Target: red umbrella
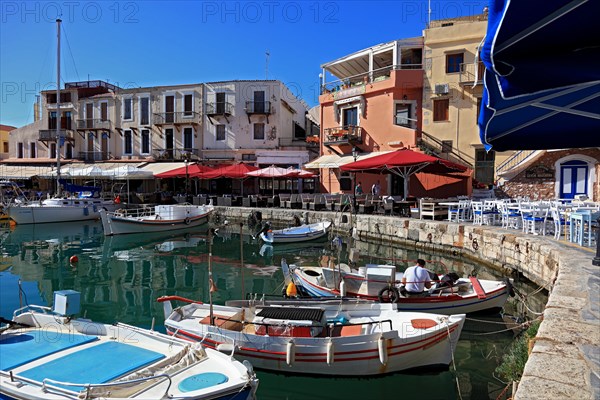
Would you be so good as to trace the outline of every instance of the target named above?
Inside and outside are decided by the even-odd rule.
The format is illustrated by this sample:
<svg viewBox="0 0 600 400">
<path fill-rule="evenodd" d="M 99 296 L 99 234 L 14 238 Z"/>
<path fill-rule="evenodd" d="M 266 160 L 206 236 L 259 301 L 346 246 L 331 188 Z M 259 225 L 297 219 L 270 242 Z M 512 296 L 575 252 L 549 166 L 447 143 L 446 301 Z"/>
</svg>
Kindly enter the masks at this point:
<svg viewBox="0 0 600 400">
<path fill-rule="evenodd" d="M 409 181 L 410 176 L 418 172 L 424 172 L 437 174 L 441 174 L 453 172 L 463 172 L 467 170 L 467 167 L 436 157 L 406 149 L 403 149 L 392 152 L 383 154 L 340 166 L 340 169 L 344 171 L 359 172 L 389 172 L 398 175 L 404 179 L 404 196 L 408 197 Z"/>
<path fill-rule="evenodd" d="M 247 173 L 258 170 L 259 168 L 255 166 L 242 163 L 237 164 L 229 165 L 220 167 L 202 174 L 200 177 L 204 179 L 230 178 L 237 179 L 242 179 L 247 178 Z"/>
<path fill-rule="evenodd" d="M 195 163 L 187 166 L 181 167 L 168 171 L 154 175 L 157 178 L 170 178 L 201 177 L 202 174 L 213 170 L 212 168 Z"/>
</svg>

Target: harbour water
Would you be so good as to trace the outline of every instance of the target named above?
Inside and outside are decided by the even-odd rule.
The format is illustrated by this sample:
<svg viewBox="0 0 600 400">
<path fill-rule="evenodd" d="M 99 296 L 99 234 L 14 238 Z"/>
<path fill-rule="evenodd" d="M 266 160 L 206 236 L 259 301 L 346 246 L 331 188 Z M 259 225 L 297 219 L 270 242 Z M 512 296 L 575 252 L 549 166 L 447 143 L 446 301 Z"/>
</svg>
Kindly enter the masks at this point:
<svg viewBox="0 0 600 400">
<path fill-rule="evenodd" d="M 208 302 L 208 277 L 209 249 L 206 229 L 170 234 L 103 236 L 101 224 L 95 222 L 20 226 L 0 229 L 0 317 L 11 318 L 12 312 L 22 304 L 51 305 L 53 291 L 71 289 L 82 292 L 82 316 L 101 322 L 109 323 L 117 321 L 148 328 L 155 322 L 155 329 L 164 331 L 162 309 L 156 298 L 167 294 Z M 257 371 L 260 381 L 258 399 L 363 399 L 396 396 L 406 399 L 496 399 L 507 385 L 494 377 L 494 371 L 514 336 L 513 325 L 505 322 L 522 321 L 524 311 L 540 312 L 546 300 L 544 292 L 531 283 L 519 281 L 515 284 L 520 292 L 529 293 L 527 307 L 512 298 L 506 306 L 503 315 L 469 316 L 456 350 L 454 364 L 447 371 L 416 371 L 373 378 L 361 378 L 358 370 L 356 378 L 333 378 L 294 376 Z M 240 235 L 240 225 L 231 224 L 219 228 L 211 246 L 211 263 L 217 291 L 213 293 L 213 301 L 218 304 L 253 293 L 280 294 L 283 287 L 283 277 L 279 266 L 282 256 L 290 262 L 303 264 L 326 263 L 329 258 L 346 260 L 346 245 L 341 253 L 331 250 L 329 241 L 279 247 L 264 246 L 250 235 Z M 360 263 L 391 263 L 403 268 L 418 257 L 430 259 L 430 265 L 442 273 L 444 268 L 464 274 L 475 272 L 483 278 L 503 277 L 497 271 L 434 254 L 426 255 L 403 249 L 394 249 L 381 245 L 361 245 L 369 250 L 362 252 Z M 69 262 L 74 255 L 79 262 Z M 19 292 L 19 280 L 23 289 Z"/>
</svg>

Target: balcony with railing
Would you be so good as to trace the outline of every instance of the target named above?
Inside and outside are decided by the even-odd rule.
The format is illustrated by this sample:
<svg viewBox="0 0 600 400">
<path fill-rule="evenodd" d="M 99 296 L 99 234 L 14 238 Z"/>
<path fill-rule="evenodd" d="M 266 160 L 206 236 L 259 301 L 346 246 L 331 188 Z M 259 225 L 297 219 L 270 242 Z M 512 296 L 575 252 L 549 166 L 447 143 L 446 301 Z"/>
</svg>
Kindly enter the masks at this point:
<svg viewBox="0 0 600 400">
<path fill-rule="evenodd" d="M 473 63 L 464 63 L 460 65 L 459 84 L 461 85 L 478 84 L 482 84 L 485 70 L 485 66 L 483 62 L 478 62 L 477 64 Z"/>
<path fill-rule="evenodd" d="M 233 104 L 226 102 L 207 102 L 205 105 L 205 112 L 208 116 L 221 115 L 233 115 Z"/>
<path fill-rule="evenodd" d="M 176 112 L 154 113 L 153 116 L 153 123 L 156 125 L 184 125 L 189 124 L 194 125 L 199 124 L 200 113 L 189 111 L 185 111 L 181 112 Z"/>
<path fill-rule="evenodd" d="M 57 137 L 57 133 L 56 129 L 48 129 L 46 130 L 39 130 L 39 135 L 38 140 L 44 142 L 55 142 Z M 74 140 L 73 130 L 61 129 L 58 132 L 60 138 L 64 138 L 66 141 L 73 142 Z"/>
<path fill-rule="evenodd" d="M 267 115 L 271 114 L 271 101 L 261 101 L 257 102 L 253 101 L 247 101 L 245 110 L 248 115 L 257 114 Z"/>
<path fill-rule="evenodd" d="M 326 82 L 321 87 L 321 94 L 331 94 L 335 97 L 345 98 L 344 92 L 349 92 L 349 95 L 364 93 L 371 89 L 372 85 L 382 82 L 390 87 L 394 87 L 397 83 L 398 79 L 410 82 L 414 81 L 410 76 L 416 75 L 421 76 L 423 66 L 419 63 L 417 64 L 406 64 L 389 66 L 376 69 L 347 77 L 347 78 Z M 395 75 L 397 79 L 392 79 Z M 377 88 L 379 91 L 381 88 Z"/>
<path fill-rule="evenodd" d="M 101 161 L 110 160 L 112 157 L 110 152 L 94 151 L 81 151 L 80 150 L 78 159 L 85 161 Z"/>
<path fill-rule="evenodd" d="M 177 148 L 163 149 L 159 148 L 153 150 L 152 155 L 154 159 L 164 161 L 174 161 L 195 160 L 199 159 L 200 154 L 198 149 L 186 148 Z"/>
<path fill-rule="evenodd" d="M 350 125 L 341 127 L 327 128 L 324 129 L 324 136 L 323 145 L 335 145 L 352 144 L 350 145 L 360 144 L 363 142 L 362 135 L 362 127 L 358 126 Z"/>
<path fill-rule="evenodd" d="M 84 119 L 82 120 L 77 120 L 77 130 L 111 130 L 112 124 L 110 120 L 96 119 Z"/>
</svg>

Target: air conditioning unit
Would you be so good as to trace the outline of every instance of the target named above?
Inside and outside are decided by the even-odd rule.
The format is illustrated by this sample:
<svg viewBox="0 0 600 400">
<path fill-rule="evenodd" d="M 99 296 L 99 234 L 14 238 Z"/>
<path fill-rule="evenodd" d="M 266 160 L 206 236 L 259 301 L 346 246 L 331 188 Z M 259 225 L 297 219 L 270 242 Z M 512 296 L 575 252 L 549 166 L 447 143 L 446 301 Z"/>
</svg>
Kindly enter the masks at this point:
<svg viewBox="0 0 600 400">
<path fill-rule="evenodd" d="M 449 84 L 445 83 L 447 84 L 436 84 L 434 87 L 434 94 L 439 95 L 444 95 L 449 93 Z"/>
</svg>

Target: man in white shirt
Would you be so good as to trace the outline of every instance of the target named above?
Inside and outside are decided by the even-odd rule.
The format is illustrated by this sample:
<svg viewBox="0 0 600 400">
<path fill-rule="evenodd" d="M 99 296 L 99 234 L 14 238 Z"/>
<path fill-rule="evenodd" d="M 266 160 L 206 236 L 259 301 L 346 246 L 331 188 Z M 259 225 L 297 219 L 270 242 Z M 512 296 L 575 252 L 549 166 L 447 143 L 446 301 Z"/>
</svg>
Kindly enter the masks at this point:
<svg viewBox="0 0 600 400">
<path fill-rule="evenodd" d="M 423 296 L 425 288 L 429 289 L 431 287 L 431 283 L 429 274 L 425 267 L 426 262 L 422 259 L 417 259 L 417 265 L 407 268 L 403 275 L 402 279 L 406 292 L 407 296 Z"/>
<path fill-rule="evenodd" d="M 379 196 L 380 192 L 380 184 L 378 180 L 377 182 L 373 184 L 371 189 L 372 195 L 377 196 Z"/>
</svg>

